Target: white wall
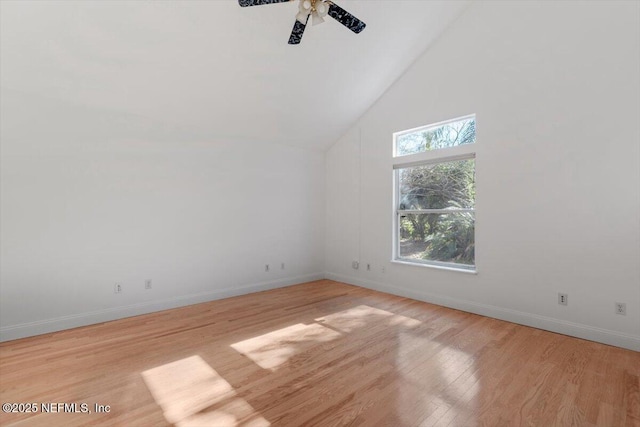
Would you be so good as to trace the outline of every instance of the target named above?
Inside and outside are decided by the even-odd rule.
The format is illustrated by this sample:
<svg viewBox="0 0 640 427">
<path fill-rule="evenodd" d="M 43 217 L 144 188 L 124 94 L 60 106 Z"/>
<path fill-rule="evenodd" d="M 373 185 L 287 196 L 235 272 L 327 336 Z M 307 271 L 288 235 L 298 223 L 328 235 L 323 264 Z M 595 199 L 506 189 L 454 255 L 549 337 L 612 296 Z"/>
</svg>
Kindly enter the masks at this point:
<svg viewBox="0 0 640 427">
<path fill-rule="evenodd" d="M 640 350 L 640 3 L 607 1 L 509 2 L 476 2 L 390 89 L 327 154 L 327 208 L 326 269 L 331 278 L 564 333 Z M 392 133 L 473 113 L 477 114 L 477 214 L 476 249 L 477 275 L 390 263 L 392 244 Z M 627 316 L 614 315 L 614 301 L 627 302 Z M 372 264 L 372 271 L 351 269 L 351 260 Z M 557 292 L 569 293 L 569 306 L 557 305 Z"/>
<path fill-rule="evenodd" d="M 238 294 L 321 278 L 324 266 L 324 153 L 264 143 L 234 144 L 203 139 L 183 129 L 135 116 L 31 96 L 3 88 L 1 111 L 1 234 L 0 337 L 4 340 Z M 144 291 L 144 279 L 153 279 L 153 289 Z M 114 283 L 122 282 L 123 293 L 114 295 Z M 270 262 L 272 270 L 266 274 L 263 266 Z"/>
</svg>

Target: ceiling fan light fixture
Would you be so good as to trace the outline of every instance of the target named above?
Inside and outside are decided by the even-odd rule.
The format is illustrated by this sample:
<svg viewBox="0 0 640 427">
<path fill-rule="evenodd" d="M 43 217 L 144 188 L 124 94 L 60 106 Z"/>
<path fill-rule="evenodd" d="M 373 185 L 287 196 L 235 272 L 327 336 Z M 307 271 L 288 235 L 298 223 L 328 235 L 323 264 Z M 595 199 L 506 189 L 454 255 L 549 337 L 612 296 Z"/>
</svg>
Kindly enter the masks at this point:
<svg viewBox="0 0 640 427">
<path fill-rule="evenodd" d="M 306 24 L 309 16 L 312 12 L 312 4 L 310 0 L 300 0 L 299 5 L 299 11 L 297 15 L 296 16 L 297 21 L 298 21 L 303 24 Z"/>
<path fill-rule="evenodd" d="M 317 13 L 321 16 L 327 15 L 328 9 L 326 5 L 323 1 L 317 1 L 315 7 Z"/>
<path fill-rule="evenodd" d="M 303 24 L 306 24 L 309 14 L 310 13 L 300 12 L 296 15 L 296 20 L 299 22 Z"/>
<path fill-rule="evenodd" d="M 324 22 L 324 18 L 328 13 L 328 8 L 324 1 L 320 0 L 315 0 L 312 6 L 312 25 L 314 26 L 320 24 Z"/>
<path fill-rule="evenodd" d="M 317 12 L 313 12 L 311 16 L 312 16 L 312 26 L 315 26 L 324 22 L 324 18 Z"/>
</svg>

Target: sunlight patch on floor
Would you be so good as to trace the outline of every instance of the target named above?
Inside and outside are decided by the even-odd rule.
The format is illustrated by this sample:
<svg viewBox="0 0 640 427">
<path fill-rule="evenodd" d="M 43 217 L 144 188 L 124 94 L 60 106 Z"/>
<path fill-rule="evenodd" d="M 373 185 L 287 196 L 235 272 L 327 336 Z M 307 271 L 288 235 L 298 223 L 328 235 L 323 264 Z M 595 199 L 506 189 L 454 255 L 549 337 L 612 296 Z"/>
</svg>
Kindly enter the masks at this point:
<svg viewBox="0 0 640 427">
<path fill-rule="evenodd" d="M 446 345 L 434 338 L 424 336 L 408 331 L 398 334 L 398 343 L 396 359 L 396 367 L 402 375 L 405 385 L 398 394 L 396 402 L 401 418 L 407 423 L 425 417 L 421 425 L 437 425 L 444 423 L 448 425 L 449 421 L 456 420 L 452 425 L 466 425 L 462 422 L 471 416 L 480 387 L 475 358 L 463 350 Z M 421 363 L 416 364 L 417 359 L 422 359 Z M 413 395 L 406 393 L 410 389 Z M 411 407 L 418 408 L 412 412 Z"/>
<path fill-rule="evenodd" d="M 238 397 L 233 387 L 199 356 L 193 356 L 144 371 L 142 376 L 155 401 L 162 409 L 167 421 L 180 427 L 211 425 L 222 425 L 232 427 L 263 427 L 270 426 L 269 422 L 258 414 L 244 399 Z"/>
<path fill-rule="evenodd" d="M 264 369 L 274 370 L 285 363 L 293 356 L 320 343 L 327 342 L 338 338 L 342 335 L 338 332 L 318 324 L 297 324 L 262 335 L 230 345 L 232 348 L 248 357 L 258 365 Z"/>
<path fill-rule="evenodd" d="M 404 316 L 395 314 L 391 312 L 365 305 L 355 307 L 315 319 L 318 322 L 347 333 L 359 329 L 377 322 L 385 322 L 386 325 L 391 326 L 407 327 L 409 328 L 421 325 L 420 321 Z"/>
<path fill-rule="evenodd" d="M 445 383 L 451 384 L 447 388 L 447 393 L 456 396 L 460 398 L 465 395 L 475 395 L 478 389 L 478 379 L 476 374 L 475 361 L 474 357 L 460 350 L 449 347 L 437 354 L 438 365 L 440 368 L 440 373 Z"/>
</svg>

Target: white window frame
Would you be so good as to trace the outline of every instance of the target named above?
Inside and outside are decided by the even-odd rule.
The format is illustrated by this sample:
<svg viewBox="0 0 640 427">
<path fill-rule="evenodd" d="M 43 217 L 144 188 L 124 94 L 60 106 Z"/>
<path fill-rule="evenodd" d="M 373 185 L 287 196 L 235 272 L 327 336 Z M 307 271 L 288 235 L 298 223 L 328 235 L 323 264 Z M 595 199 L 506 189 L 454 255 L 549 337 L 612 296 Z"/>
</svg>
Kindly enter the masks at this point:
<svg viewBox="0 0 640 427">
<path fill-rule="evenodd" d="M 476 159 L 476 142 L 474 143 L 405 155 L 396 156 L 396 142 L 398 137 L 409 133 L 413 133 L 439 127 L 449 123 L 471 119 L 475 119 L 475 114 L 465 116 L 425 126 L 399 132 L 393 133 L 393 237 L 392 262 L 400 264 L 443 269 L 471 273 L 477 273 L 477 264 L 474 256 L 474 265 L 469 265 L 431 260 L 414 260 L 400 257 L 400 215 L 416 213 L 425 214 L 431 213 L 474 212 L 477 209 L 435 209 L 413 210 L 399 210 L 400 199 L 400 182 L 399 169 L 463 160 Z M 474 224 L 476 219 L 474 214 Z"/>
</svg>

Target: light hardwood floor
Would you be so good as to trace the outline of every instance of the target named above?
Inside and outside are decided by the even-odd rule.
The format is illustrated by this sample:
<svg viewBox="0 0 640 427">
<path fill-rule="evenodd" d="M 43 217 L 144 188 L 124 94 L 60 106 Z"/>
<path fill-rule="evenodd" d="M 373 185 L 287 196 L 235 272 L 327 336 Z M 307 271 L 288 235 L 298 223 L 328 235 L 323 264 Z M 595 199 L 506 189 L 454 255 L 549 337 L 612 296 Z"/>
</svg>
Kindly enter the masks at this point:
<svg viewBox="0 0 640 427">
<path fill-rule="evenodd" d="M 640 353 L 630 351 L 325 280 L 4 343 L 0 345 L 0 402 L 38 403 L 38 414 L 0 413 L 0 425 L 71 426 L 75 425 L 176 426 L 294 426 L 298 425 L 409 426 L 640 426 Z M 76 403 L 79 412 L 85 402 L 92 413 L 42 413 L 41 403 Z M 94 404 L 110 405 L 110 413 L 96 413 Z"/>
</svg>

